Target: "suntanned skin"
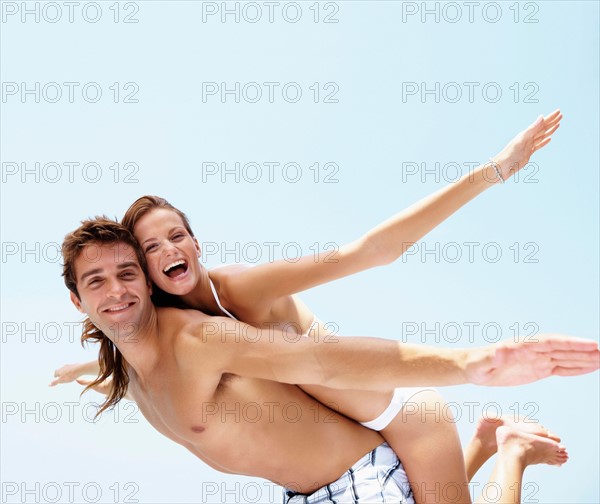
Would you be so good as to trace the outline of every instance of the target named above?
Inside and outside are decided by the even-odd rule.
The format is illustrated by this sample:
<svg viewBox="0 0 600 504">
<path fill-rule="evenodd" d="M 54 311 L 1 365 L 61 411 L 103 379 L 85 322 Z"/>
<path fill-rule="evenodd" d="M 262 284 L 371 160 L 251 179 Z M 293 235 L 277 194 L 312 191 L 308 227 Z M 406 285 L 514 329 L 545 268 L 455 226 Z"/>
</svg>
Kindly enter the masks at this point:
<svg viewBox="0 0 600 504">
<path fill-rule="evenodd" d="M 277 262 L 249 268 L 241 265 L 231 265 L 207 271 L 194 259 L 201 254 L 197 242 L 193 245 L 179 215 L 167 209 L 156 209 L 141 217 L 133 230 L 145 253 L 152 279 L 165 291 L 179 295 L 189 306 L 214 315 L 223 315 L 212 295 L 208 279 L 213 282 L 222 304 L 239 319 L 259 327 L 296 328 L 299 333 L 306 333 L 313 322 L 313 314 L 293 293 L 327 281 L 365 269 L 394 261 L 411 245 L 473 198 L 499 182 L 493 166 L 481 166 L 458 182 L 439 191 L 375 228 L 360 239 L 343 247 L 334 253 L 323 253 L 318 258 L 304 257 L 297 263 Z M 424 504 L 426 500 L 438 501 L 442 498 L 431 493 L 421 495 L 417 488 L 442 488 L 449 482 L 466 489 L 468 478 L 481 464 L 482 455 L 489 457 L 490 453 L 481 454 L 470 447 L 464 462 L 455 422 L 446 418 L 424 424 L 420 414 L 409 417 L 398 415 L 381 433 L 403 462 L 406 471 L 413 486 L 417 503 Z M 392 391 L 342 391 L 316 385 L 300 385 L 303 390 L 347 416 L 361 422 L 375 419 L 390 403 Z M 562 115 L 558 110 L 523 131 L 495 158 L 503 178 L 507 179 L 528 163 L 531 154 L 548 143 L 551 136 L 558 128 Z M 164 268 L 182 258 L 190 266 L 185 273 L 172 278 L 163 273 Z M 436 401 L 435 393 L 418 394 L 412 401 L 425 409 L 430 406 L 421 399 L 426 396 L 428 402 Z M 434 439 L 438 453 L 443 451 L 446 464 L 440 465 L 432 450 L 422 448 Z M 317 320 L 320 325 L 312 330 L 322 338 L 328 337 L 326 328 Z M 464 491 L 455 502 L 470 502 L 469 491 Z M 442 410 L 443 400 L 438 393 L 437 406 Z"/>
<path fill-rule="evenodd" d="M 382 436 L 330 410 L 309 396 L 296 386 L 260 379 L 223 374 L 212 368 L 212 358 L 202 359 L 202 350 L 191 360 L 189 352 L 189 327 L 212 319 L 194 310 L 160 309 L 156 310 L 160 338 L 156 350 L 161 357 L 157 364 L 146 372 L 148 377 L 144 381 L 132 371 L 129 392 L 151 424 L 177 442 L 187 447 L 204 461 L 220 470 L 265 478 L 284 486 L 310 492 L 336 479 L 359 458 L 383 442 Z"/>
<path fill-rule="evenodd" d="M 313 314 L 294 293 L 370 268 L 395 261 L 414 243 L 475 197 L 499 182 L 494 167 L 488 165 L 479 167 L 456 183 L 444 188 L 376 227 L 364 236 L 332 253 L 326 252 L 316 257 L 305 257 L 294 263 L 279 261 L 250 268 L 237 264 L 207 271 L 196 260 L 200 255 L 199 242 L 192 243 L 178 215 L 166 209 L 155 209 L 139 219 L 133 231 L 147 258 L 152 279 L 162 290 L 179 296 L 188 306 L 213 315 L 224 315 L 213 298 L 209 283 L 209 278 L 214 284 L 222 304 L 240 320 L 258 327 L 296 328 L 301 333 L 306 333 L 313 322 Z M 521 132 L 494 158 L 503 179 L 507 180 L 527 164 L 531 155 L 549 143 L 552 136 L 560 125 L 562 114 L 558 109 Z M 358 421 L 364 422 L 375 419 L 390 402 L 392 391 L 340 391 L 314 385 L 302 385 L 303 389 L 325 403 L 334 404 L 337 410 Z M 187 272 L 171 279 L 162 272 L 168 264 L 181 259 L 186 260 Z M 327 337 L 328 330 L 319 322 L 314 336 Z"/>
<path fill-rule="evenodd" d="M 130 246 L 119 243 L 110 245 L 89 245 L 94 251 L 83 250 L 74 262 L 79 298 L 72 293 L 71 299 L 116 345 L 127 362 L 131 380 L 129 391 L 148 420 L 161 432 L 190 450 L 215 469 L 262 477 L 307 493 L 335 480 L 359 458 L 383 441 L 378 434 L 340 416 L 334 416 L 337 422 L 329 424 L 321 414 L 315 422 L 314 411 L 323 407 L 298 389 L 285 383 L 308 382 L 339 388 L 384 389 L 401 385 L 477 383 L 491 385 L 527 383 L 554 374 L 580 374 L 598 369 L 598 349 L 594 342 L 552 334 L 536 345 L 504 343 L 474 350 L 445 350 L 369 338 L 342 338 L 335 344 L 317 343 L 304 339 L 295 342 L 285 341 L 280 332 L 265 332 L 241 323 L 218 317 L 210 317 L 194 310 L 155 309 L 149 298 L 150 288 Z M 295 423 L 275 409 L 272 416 L 267 410 L 259 421 L 249 421 L 242 415 L 239 422 L 205 414 L 208 406 L 225 404 L 230 412 L 252 403 L 262 405 L 296 403 L 302 417 Z"/>
<path fill-rule="evenodd" d="M 329 273 L 322 271 L 317 278 L 309 270 L 311 265 L 265 265 L 245 275 L 241 266 L 230 266 L 211 271 L 210 275 L 225 306 L 243 320 L 268 327 L 279 326 L 281 320 L 290 321 L 304 333 L 312 321 L 312 313 L 294 296 L 281 296 L 273 301 L 273 292 L 281 293 L 306 288 L 307 283 L 321 283 L 323 275 L 343 276 L 355 270 L 395 260 L 400 237 L 404 240 L 403 249 L 407 249 L 407 244 L 416 241 L 428 231 L 486 188 L 498 181 L 490 166 L 482 178 L 483 169 L 476 171 L 473 178 L 464 177 L 460 182 L 433 195 L 370 232 L 366 239 L 343 248 L 334 259 L 336 263 L 350 263 L 350 271 L 341 264 L 328 265 Z M 316 385 L 302 387 L 321 401 L 332 401 L 337 409 L 359 421 L 371 420 L 388 405 L 391 392 L 339 391 Z M 494 159 L 498 162 L 504 178 L 508 178 L 528 161 L 527 153 L 531 153 L 548 143 L 550 135 L 555 131 L 562 116 L 558 111 L 549 116 L 541 123 L 526 130 Z M 435 465 L 429 470 L 410 471 L 423 450 L 409 450 L 416 439 L 414 429 L 407 429 L 406 418 L 401 422 L 397 419 L 382 433 L 403 460 L 411 481 L 423 481 L 428 488 L 424 474 L 434 477 L 434 482 L 446 479 L 453 482 L 466 479 L 458 473 L 449 473 L 446 467 L 443 477 L 440 466 Z M 190 305 L 214 314 L 222 314 L 213 299 L 202 295 L 210 292 L 207 282 L 208 274 L 204 269 L 204 275 L 188 299 Z M 445 430 L 435 424 L 437 438 L 443 439 L 447 447 L 453 438 L 456 457 L 445 457 L 450 461 L 448 467 L 463 468 L 459 443 L 452 422 Z M 364 254 L 365 249 L 378 249 L 376 254 Z M 319 328 L 320 337 L 325 337 L 326 330 Z M 90 368 L 89 373 L 94 374 L 98 370 Z M 275 278 L 280 281 L 279 292 Z M 479 465 L 467 463 L 468 468 Z M 433 439 L 431 431 L 426 437 Z M 384 258 L 369 259 L 380 255 Z M 291 267 L 298 271 L 287 271 Z M 266 276 L 266 283 L 260 280 Z M 425 425 L 421 430 L 425 433 Z"/>
<path fill-rule="evenodd" d="M 130 265 L 121 270 L 118 265 L 133 254 L 126 245 L 120 244 L 116 253 L 111 246 L 97 247 L 104 252 L 100 261 L 88 262 L 84 257 L 96 257 L 95 253 L 82 253 L 76 261 L 78 284 L 81 301 L 72 296 L 77 307 L 88 312 L 91 319 L 99 326 L 123 327 L 121 342 L 116 341 L 129 363 L 130 383 L 128 393 L 136 402 L 144 416 L 158 431 L 185 447 L 216 470 L 261 477 L 304 492 L 310 492 L 336 479 L 359 458 L 383 442 L 380 435 L 328 409 L 295 386 L 257 378 L 233 376 L 214 366 L 213 351 L 203 356 L 202 348 L 192 353 L 189 348 L 202 347 L 203 322 L 220 321 L 193 310 L 155 309 L 149 300 L 149 290 L 139 266 Z M 251 414 L 256 419 L 256 407 L 251 412 L 247 406 L 260 405 L 260 418 L 252 423 L 244 420 Z M 110 314 L 103 310 L 123 305 L 134 303 L 122 311 Z M 237 409 L 241 414 L 221 416 Z M 129 328 L 134 326 L 141 328 L 133 334 Z M 86 276 L 88 271 L 99 271 L 96 275 Z M 132 318 L 134 309 L 142 314 Z M 209 338 L 218 338 L 219 334 L 212 334 Z"/>
</svg>

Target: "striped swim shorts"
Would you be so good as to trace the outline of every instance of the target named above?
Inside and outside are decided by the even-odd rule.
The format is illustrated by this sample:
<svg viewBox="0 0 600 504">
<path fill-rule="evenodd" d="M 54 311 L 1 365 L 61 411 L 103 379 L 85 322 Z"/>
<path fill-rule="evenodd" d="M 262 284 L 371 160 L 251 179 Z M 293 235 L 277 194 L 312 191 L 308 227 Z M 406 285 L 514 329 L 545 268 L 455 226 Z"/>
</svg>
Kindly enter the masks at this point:
<svg viewBox="0 0 600 504">
<path fill-rule="evenodd" d="M 377 504 L 381 503 L 396 504 L 415 504 L 405 471 L 399 459 L 387 443 L 383 443 L 358 461 L 337 480 L 317 490 L 311 494 L 303 494 L 283 488 L 283 504 Z"/>
</svg>

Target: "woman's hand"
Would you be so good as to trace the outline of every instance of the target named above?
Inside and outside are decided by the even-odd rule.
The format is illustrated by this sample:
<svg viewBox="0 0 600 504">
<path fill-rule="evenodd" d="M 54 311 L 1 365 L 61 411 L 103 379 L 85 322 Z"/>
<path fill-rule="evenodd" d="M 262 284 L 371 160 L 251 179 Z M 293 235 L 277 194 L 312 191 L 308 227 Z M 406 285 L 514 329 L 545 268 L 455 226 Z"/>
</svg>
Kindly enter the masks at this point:
<svg viewBox="0 0 600 504">
<path fill-rule="evenodd" d="M 492 159 L 497 165 L 503 179 L 507 180 L 525 166 L 529 161 L 532 154 L 549 143 L 552 135 L 558 128 L 563 117 L 559 109 L 544 117 L 540 116 L 536 122 L 520 133 L 496 156 Z"/>
<path fill-rule="evenodd" d="M 557 334 L 538 334 L 534 341 L 524 341 L 505 340 L 483 348 L 468 350 L 469 361 L 466 367 L 467 383 L 489 386 L 510 386 L 528 384 L 552 376 L 577 376 L 596 371 L 600 368 L 600 352 L 596 341 Z"/>
</svg>

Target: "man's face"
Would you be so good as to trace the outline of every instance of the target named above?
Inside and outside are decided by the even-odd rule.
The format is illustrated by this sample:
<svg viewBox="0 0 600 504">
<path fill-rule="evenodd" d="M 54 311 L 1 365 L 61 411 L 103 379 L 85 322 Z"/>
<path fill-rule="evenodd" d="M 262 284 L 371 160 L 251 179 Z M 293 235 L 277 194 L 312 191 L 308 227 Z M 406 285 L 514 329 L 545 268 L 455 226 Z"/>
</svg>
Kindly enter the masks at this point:
<svg viewBox="0 0 600 504">
<path fill-rule="evenodd" d="M 87 314 L 93 323 L 110 338 L 133 335 L 148 318 L 152 309 L 152 304 L 150 299 L 151 289 L 139 264 L 134 250 L 131 246 L 120 242 L 112 244 L 88 244 L 74 261 L 74 268 L 77 287 L 80 299 L 71 292 L 71 299 L 79 311 Z"/>
</svg>

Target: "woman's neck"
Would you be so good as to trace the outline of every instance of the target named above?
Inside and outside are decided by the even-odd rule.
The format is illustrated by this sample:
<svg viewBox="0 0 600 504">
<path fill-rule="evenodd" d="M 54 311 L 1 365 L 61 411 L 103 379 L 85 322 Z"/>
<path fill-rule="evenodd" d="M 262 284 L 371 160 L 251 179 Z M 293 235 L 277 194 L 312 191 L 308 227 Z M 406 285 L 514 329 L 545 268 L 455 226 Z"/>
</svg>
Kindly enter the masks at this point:
<svg viewBox="0 0 600 504">
<path fill-rule="evenodd" d="M 188 294 L 180 297 L 190 307 L 208 314 L 220 313 L 221 311 L 217 304 L 211 289 L 211 281 L 208 270 L 199 263 L 200 273 L 198 281 L 192 291 Z"/>
</svg>

